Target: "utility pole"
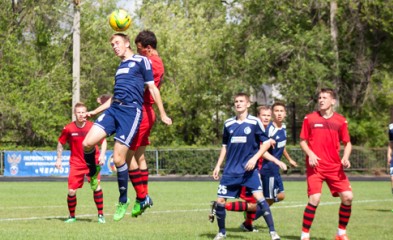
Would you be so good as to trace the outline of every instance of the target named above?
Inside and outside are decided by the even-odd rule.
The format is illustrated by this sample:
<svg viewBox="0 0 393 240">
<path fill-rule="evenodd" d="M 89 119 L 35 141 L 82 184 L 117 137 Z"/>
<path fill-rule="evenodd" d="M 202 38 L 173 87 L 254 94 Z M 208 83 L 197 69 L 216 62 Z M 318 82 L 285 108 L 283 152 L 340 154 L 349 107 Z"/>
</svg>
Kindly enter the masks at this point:
<svg viewBox="0 0 393 240">
<path fill-rule="evenodd" d="M 72 112 L 72 120 L 75 121 L 76 119 L 73 113 L 73 107 L 74 107 L 76 103 L 80 101 L 80 6 L 80 0 L 74 0 L 74 9 L 73 32 L 73 69 L 72 74 L 73 78 L 72 87 L 72 108 L 71 106 Z"/>
</svg>

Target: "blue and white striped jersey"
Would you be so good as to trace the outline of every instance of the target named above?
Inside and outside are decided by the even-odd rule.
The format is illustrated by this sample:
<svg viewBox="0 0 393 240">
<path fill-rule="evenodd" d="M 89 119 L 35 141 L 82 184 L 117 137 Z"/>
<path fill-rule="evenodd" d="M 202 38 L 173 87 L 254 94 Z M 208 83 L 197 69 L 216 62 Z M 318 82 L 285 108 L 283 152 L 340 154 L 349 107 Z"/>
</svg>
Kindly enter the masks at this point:
<svg viewBox="0 0 393 240">
<path fill-rule="evenodd" d="M 281 128 L 278 128 L 274 126 L 273 122 L 270 122 L 268 126 L 266 128 L 266 132 L 269 138 L 273 139 L 276 143 L 274 147 L 275 148 L 271 147 L 268 151 L 268 152 L 279 160 L 281 160 L 286 144 L 287 138 L 286 131 L 286 127 L 284 123 Z M 279 170 L 280 170 L 279 166 L 272 162 L 264 159 L 262 163 L 262 167 L 260 171 L 261 175 L 272 174 L 279 174 Z"/>
<path fill-rule="evenodd" d="M 392 123 L 390 124 L 389 125 L 389 142 L 393 142 L 393 123 Z M 390 161 L 390 167 L 393 167 L 393 155 L 392 157 L 392 161 Z"/>
<path fill-rule="evenodd" d="M 127 105 L 134 105 L 139 108 L 141 108 L 143 103 L 143 97 L 145 84 L 152 83 L 154 84 L 154 80 L 151 66 L 150 62 L 146 57 L 139 55 L 133 55 L 132 57 L 121 62 L 116 72 L 113 99 L 116 99 Z"/>
<path fill-rule="evenodd" d="M 245 166 L 249 159 L 253 157 L 258 151 L 261 143 L 266 141 L 270 141 L 266 134 L 265 135 L 264 127 L 258 118 L 248 115 L 246 119 L 242 122 L 237 120 L 235 116 L 225 121 L 223 133 L 223 145 L 226 146 L 226 159 L 224 168 L 223 175 L 232 176 L 232 177 L 241 176 L 246 172 Z"/>
</svg>

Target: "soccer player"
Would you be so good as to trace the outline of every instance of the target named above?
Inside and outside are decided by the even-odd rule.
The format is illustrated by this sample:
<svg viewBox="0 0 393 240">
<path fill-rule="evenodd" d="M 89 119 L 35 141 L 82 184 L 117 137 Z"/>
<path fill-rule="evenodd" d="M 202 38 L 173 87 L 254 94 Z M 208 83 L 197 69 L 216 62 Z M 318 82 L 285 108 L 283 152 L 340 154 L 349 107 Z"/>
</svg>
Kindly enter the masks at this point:
<svg viewBox="0 0 393 240">
<path fill-rule="evenodd" d="M 265 135 L 264 128 L 259 119 L 248 114 L 248 109 L 251 105 L 248 94 L 238 93 L 234 98 L 234 105 L 236 116 L 225 121 L 223 133 L 223 143 L 219 157 L 213 173 L 213 179 L 218 180 L 221 166 L 225 159 L 225 164 L 222 177 L 219 184 L 217 194 L 217 201 L 213 203 L 211 217 L 216 216 L 219 230 L 214 239 L 218 240 L 226 238 L 226 229 L 225 224 L 226 212 L 225 207 L 226 199 L 239 197 L 242 185 L 247 187 L 252 193 L 257 202 L 258 207 L 262 210 L 270 230 L 270 237 L 275 240 L 280 239 L 274 228 L 273 218 L 269 206 L 263 196 L 261 183 L 256 165 L 258 160 L 262 155 L 271 145 L 270 139 Z"/>
<path fill-rule="evenodd" d="M 121 33 L 114 33 L 110 39 L 111 46 L 116 56 L 120 58 L 121 62 L 116 71 L 114 89 L 112 98 L 94 110 L 87 113 L 88 117 L 98 114 L 103 111 L 105 112 L 99 116 L 83 142 L 85 160 L 90 170 L 91 182 L 92 188 L 96 187 L 96 176 L 100 169 L 95 165 L 94 161 L 95 150 L 94 145 L 102 139 L 113 134 L 115 142 L 114 147 L 113 160 L 117 170 L 117 176 L 119 195 L 119 203 L 113 218 L 115 222 L 123 219 L 130 201 L 127 195 L 128 189 L 128 166 L 126 162 L 126 156 L 131 143 L 139 127 L 142 115 L 141 110 L 143 102 L 143 94 L 145 90 L 150 92 L 160 111 L 162 121 L 167 124 L 171 124 L 171 119 L 167 117 L 163 105 L 159 91 L 155 85 L 150 62 L 146 57 L 139 55 L 135 55 L 131 49 L 129 37 L 125 34 Z M 148 202 L 142 202 L 143 206 L 149 204 Z"/>
<path fill-rule="evenodd" d="M 156 116 L 153 108 L 154 100 L 149 91 L 144 91 L 144 100 L 142 108 L 142 121 L 138 131 L 130 147 L 127 157 L 127 163 L 129 166 L 129 177 L 136 193 L 136 200 L 131 214 L 134 218 L 142 214 L 146 208 L 142 208 L 141 205 L 147 198 L 149 203 L 146 207 L 150 207 L 153 203 L 151 198 L 148 194 L 148 174 L 149 176 L 148 168 L 145 157 L 145 153 L 146 147 L 150 144 L 149 139 L 150 133 L 156 119 Z M 164 74 L 164 66 L 162 61 L 158 54 L 157 47 L 157 39 L 153 31 L 143 30 L 135 38 L 135 43 L 139 54 L 148 58 L 152 65 L 154 83 L 158 89 L 160 89 Z"/>
<path fill-rule="evenodd" d="M 340 197 L 341 201 L 339 209 L 339 218 L 338 229 L 335 240 L 348 240 L 346 233 L 346 228 L 350 218 L 353 195 L 350 183 L 342 167 L 349 168 L 351 165 L 349 159 L 351 153 L 352 147 L 348 130 L 348 124 L 344 116 L 334 112 L 333 106 L 336 102 L 336 96 L 334 90 L 327 88 L 320 89 L 318 102 L 320 110 L 306 115 L 304 119 L 300 136 L 301 140 L 300 145 L 306 156 L 306 166 L 309 201 L 304 211 L 301 240 L 310 239 L 310 229 L 318 206 L 320 202 L 322 191 L 322 185 L 325 180 L 333 197 Z M 342 158 L 340 158 L 340 141 L 344 146 L 344 150 Z"/>
<path fill-rule="evenodd" d="M 57 160 L 54 166 L 58 169 L 62 169 L 62 158 L 63 146 L 68 142 L 71 153 L 69 162 L 70 166 L 68 181 L 68 190 L 67 201 L 69 212 L 69 218 L 64 222 L 69 223 L 76 222 L 75 213 L 77 202 L 77 196 L 76 198 L 77 189 L 82 188 L 84 183 L 84 177 L 88 175 L 89 170 L 84 159 L 84 155 L 82 143 L 86 135 L 91 128 L 93 124 L 92 122 L 86 120 L 86 116 L 87 108 L 83 103 L 79 102 L 74 106 L 74 113 L 76 120 L 68 124 L 64 127 L 58 140 L 57 151 Z M 105 223 L 105 219 L 103 213 L 103 191 L 98 183 L 97 189 L 93 189 L 93 196 L 98 212 L 98 223 Z M 96 164 L 103 165 L 105 161 L 105 154 L 107 146 L 106 140 L 104 139 L 101 144 L 101 153 L 98 149 L 98 146 L 95 146 L 95 160 Z M 96 178 L 100 178 L 99 174 Z"/>
<path fill-rule="evenodd" d="M 389 141 L 387 153 L 387 162 L 390 168 L 391 181 L 391 185 L 392 195 L 393 193 L 393 155 L 392 157 L 393 149 L 393 124 L 392 122 L 389 126 Z"/>
<path fill-rule="evenodd" d="M 270 207 L 275 202 L 281 201 L 285 198 L 283 185 L 279 170 L 280 168 L 286 170 L 286 164 L 279 162 L 285 150 L 286 140 L 286 130 L 284 122 L 286 115 L 285 104 L 276 101 L 271 108 L 264 106 L 258 106 L 258 116 L 265 128 L 268 136 L 270 138 L 274 141 L 274 147 L 270 147 L 268 151 L 264 154 L 259 163 L 260 174 L 263 188 L 264 196 Z M 258 219 L 261 215 L 259 209 L 257 208 L 254 200 L 250 198 L 250 195 L 244 188 L 240 196 L 244 200 L 249 204 L 234 202 L 235 204 L 226 203 L 226 207 L 227 211 L 229 207 L 233 209 L 239 206 L 246 211 L 246 219 L 239 227 L 245 231 L 255 232 L 259 231 L 253 226 L 253 221 Z M 297 163 L 291 159 L 288 153 L 287 159 L 292 166 L 296 167 Z M 271 120 L 272 110 L 274 116 L 272 123 Z"/>
<path fill-rule="evenodd" d="M 263 187 L 264 195 L 270 206 L 275 202 L 283 201 L 285 197 L 284 189 L 278 165 L 271 161 L 264 160 L 260 171 Z M 274 115 L 273 121 L 267 126 L 266 130 L 269 137 L 275 141 L 275 146 L 269 149 L 269 153 L 275 157 L 275 158 L 280 160 L 284 153 L 287 139 L 286 134 L 286 127 L 283 122 L 286 116 L 286 112 L 285 105 L 280 102 L 275 102 L 272 107 L 273 117 Z M 291 166 L 296 167 L 297 163 L 288 155 L 288 160 Z"/>
</svg>

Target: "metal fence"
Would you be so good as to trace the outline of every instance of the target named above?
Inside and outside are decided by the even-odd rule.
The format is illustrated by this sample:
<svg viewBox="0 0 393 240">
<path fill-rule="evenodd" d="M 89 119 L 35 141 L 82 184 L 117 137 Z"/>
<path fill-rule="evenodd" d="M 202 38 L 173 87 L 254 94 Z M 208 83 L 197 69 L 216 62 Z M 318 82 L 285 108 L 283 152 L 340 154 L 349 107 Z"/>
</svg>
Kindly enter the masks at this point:
<svg viewBox="0 0 393 240">
<path fill-rule="evenodd" d="M 211 174 L 214 168 L 219 155 L 220 149 L 164 149 L 146 150 L 146 157 L 150 173 L 157 175 L 204 175 Z M 371 149 L 354 147 L 350 158 L 351 164 L 351 168 L 345 171 L 358 174 L 372 174 L 379 175 L 387 173 L 386 149 Z M 304 174 L 305 170 L 305 157 L 303 151 L 299 148 L 288 148 L 288 152 L 291 156 L 299 165 L 297 168 L 290 168 L 286 174 Z M 4 152 L 0 150 L 0 175 L 4 175 L 4 164 L 5 166 Z M 282 161 L 286 162 L 285 157 Z"/>
</svg>

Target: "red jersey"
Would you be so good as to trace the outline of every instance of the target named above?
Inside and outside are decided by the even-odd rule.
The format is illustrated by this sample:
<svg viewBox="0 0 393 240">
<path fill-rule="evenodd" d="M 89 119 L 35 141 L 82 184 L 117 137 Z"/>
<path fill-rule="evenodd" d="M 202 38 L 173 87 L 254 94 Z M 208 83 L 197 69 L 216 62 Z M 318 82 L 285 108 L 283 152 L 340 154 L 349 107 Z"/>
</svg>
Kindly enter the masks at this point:
<svg viewBox="0 0 393 240">
<path fill-rule="evenodd" d="M 158 89 L 160 89 L 162 78 L 163 80 L 164 72 L 164 67 L 163 63 L 161 59 L 158 55 L 153 55 L 149 57 L 150 62 L 151 62 L 154 80 L 154 84 L 156 85 Z M 145 91 L 144 94 L 144 105 L 150 105 L 154 104 L 154 100 L 150 93 L 150 91 Z"/>
<path fill-rule="evenodd" d="M 152 106 L 155 103 L 153 98 L 150 93 L 147 89 L 144 93 L 144 102 L 142 108 L 142 118 L 137 135 L 134 138 L 131 144 L 129 149 L 136 151 L 137 148 L 141 146 L 146 146 L 150 144 L 149 139 L 150 133 L 156 119 L 156 115 Z M 164 74 L 164 66 L 162 61 L 160 57 L 156 55 L 149 57 L 150 62 L 151 61 L 154 79 L 154 82 L 158 89 L 160 88 L 161 84 Z"/>
<path fill-rule="evenodd" d="M 337 113 L 333 113 L 332 117 L 326 119 L 320 115 L 320 112 L 314 112 L 305 116 L 303 123 L 300 138 L 307 141 L 309 147 L 320 159 L 318 162 L 319 166 L 315 167 L 315 170 L 328 172 L 332 171 L 336 171 L 342 168 L 340 153 L 340 142 L 346 143 L 350 142 L 350 138 L 348 130 L 348 125 L 345 117 Z M 307 155 L 306 160 L 307 168 L 310 168 Z"/>
<path fill-rule="evenodd" d="M 88 168 L 84 159 L 84 153 L 82 143 L 85 137 L 93 125 L 93 123 L 87 120 L 82 128 L 78 127 L 75 122 L 71 122 L 64 127 L 58 140 L 62 145 L 69 144 L 71 153 L 70 156 L 70 167 L 81 168 Z M 96 147 L 96 160 L 98 163 L 99 154 L 99 150 L 97 145 Z"/>
</svg>

